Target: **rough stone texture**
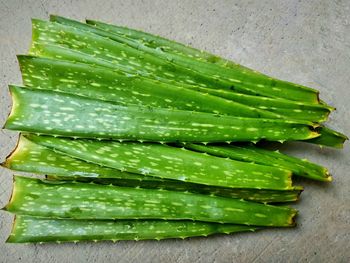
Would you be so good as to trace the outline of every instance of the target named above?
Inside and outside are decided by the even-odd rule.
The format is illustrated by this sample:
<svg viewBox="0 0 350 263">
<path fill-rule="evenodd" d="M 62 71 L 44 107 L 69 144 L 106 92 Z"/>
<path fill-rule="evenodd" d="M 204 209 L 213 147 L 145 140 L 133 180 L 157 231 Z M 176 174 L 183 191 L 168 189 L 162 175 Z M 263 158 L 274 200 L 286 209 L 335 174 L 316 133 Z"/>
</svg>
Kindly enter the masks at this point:
<svg viewBox="0 0 350 263">
<path fill-rule="evenodd" d="M 350 130 L 348 106 L 350 95 L 349 87 L 350 79 L 350 0 L 261 1 L 126 1 L 70 1 L 66 0 L 48 1 L 0 0 L 0 30 L 1 124 L 6 120 L 11 104 L 7 89 L 9 83 L 20 83 L 20 74 L 15 55 L 27 52 L 31 36 L 30 17 L 46 19 L 52 13 L 79 19 L 90 18 L 138 28 L 165 36 L 215 53 L 274 76 L 320 89 L 323 100 L 338 108 L 330 117 L 329 125 L 344 132 Z M 129 242 L 110 243 L 106 242 L 94 244 L 88 243 L 75 244 L 19 245 L 4 244 L 11 227 L 12 216 L 0 211 L 0 262 L 186 262 L 350 262 L 350 240 L 349 187 L 350 153 L 348 143 L 343 151 L 316 147 L 300 143 L 284 146 L 286 152 L 327 165 L 335 178 L 331 185 L 302 181 L 305 188 L 301 201 L 294 206 L 300 210 L 299 225 L 296 229 L 281 229 L 262 231 L 257 233 L 184 240 Z M 5 205 L 10 194 L 12 180 L 10 171 L 0 169 L 0 206 Z M 0 139 L 1 161 L 10 152 L 18 136 L 15 132 L 1 131 Z"/>
</svg>

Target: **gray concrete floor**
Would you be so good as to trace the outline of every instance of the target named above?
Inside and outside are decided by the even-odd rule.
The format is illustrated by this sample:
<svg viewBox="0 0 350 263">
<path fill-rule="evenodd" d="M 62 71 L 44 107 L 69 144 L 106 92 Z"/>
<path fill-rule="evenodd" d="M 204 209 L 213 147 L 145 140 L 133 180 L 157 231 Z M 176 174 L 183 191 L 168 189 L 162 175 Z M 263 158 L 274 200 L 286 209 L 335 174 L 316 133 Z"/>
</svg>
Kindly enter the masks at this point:
<svg viewBox="0 0 350 263">
<path fill-rule="evenodd" d="M 349 134 L 350 126 L 349 118 L 350 48 L 350 1 L 309 0 L 295 1 L 198 1 L 75 1 L 63 0 L 52 1 L 0 0 L 0 65 L 1 110 L 0 123 L 4 123 L 11 105 L 7 89 L 9 83 L 20 83 L 20 74 L 15 55 L 27 52 L 31 36 L 30 17 L 46 19 L 52 13 L 79 19 L 90 18 L 138 28 L 165 36 L 218 54 L 273 76 L 320 89 L 322 98 L 338 110 L 330 116 L 329 126 Z M 299 203 L 295 205 L 300 211 L 297 229 L 281 229 L 262 231 L 258 233 L 180 240 L 107 243 L 97 243 L 30 245 L 13 245 L 4 243 L 10 231 L 12 216 L 0 211 L 0 262 L 273 262 L 350 262 L 350 240 L 349 187 L 350 153 L 348 143 L 343 151 L 323 148 L 299 143 L 294 143 L 284 147 L 286 152 L 318 162 L 328 167 L 334 176 L 334 181 L 328 185 L 310 182 L 301 182 L 306 188 Z M 11 190 L 12 172 L 0 169 L 0 206 L 6 205 Z M 15 132 L 1 131 L 0 136 L 1 161 L 10 152 L 18 136 Z"/>
</svg>

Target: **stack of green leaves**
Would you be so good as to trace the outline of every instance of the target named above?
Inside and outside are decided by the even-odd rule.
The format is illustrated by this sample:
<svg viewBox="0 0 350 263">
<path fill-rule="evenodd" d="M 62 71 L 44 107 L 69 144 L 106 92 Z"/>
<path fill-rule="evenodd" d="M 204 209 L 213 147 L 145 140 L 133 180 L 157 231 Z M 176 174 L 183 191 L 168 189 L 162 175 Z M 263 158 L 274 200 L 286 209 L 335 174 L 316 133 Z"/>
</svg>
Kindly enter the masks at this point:
<svg viewBox="0 0 350 263">
<path fill-rule="evenodd" d="M 33 20 L 32 44 L 29 55 L 18 56 L 24 86 L 9 86 L 14 106 L 4 127 L 21 132 L 17 146 L 2 165 L 12 170 L 45 175 L 44 179 L 15 176 L 12 198 L 5 209 L 17 215 L 8 242 L 25 242 L 123 240 L 178 238 L 245 231 L 254 231 L 261 228 L 294 226 L 297 211 L 289 206 L 272 204 L 297 201 L 303 187 L 293 185 L 292 175 L 325 182 L 332 181 L 327 169 L 311 162 L 259 147 L 253 144 L 259 141 L 298 141 L 340 148 L 348 137 L 323 125 L 333 108 L 320 100 L 316 90 L 270 77 L 211 54 L 154 35 L 131 29 L 89 20 L 83 23 L 52 15 L 50 21 Z"/>
</svg>

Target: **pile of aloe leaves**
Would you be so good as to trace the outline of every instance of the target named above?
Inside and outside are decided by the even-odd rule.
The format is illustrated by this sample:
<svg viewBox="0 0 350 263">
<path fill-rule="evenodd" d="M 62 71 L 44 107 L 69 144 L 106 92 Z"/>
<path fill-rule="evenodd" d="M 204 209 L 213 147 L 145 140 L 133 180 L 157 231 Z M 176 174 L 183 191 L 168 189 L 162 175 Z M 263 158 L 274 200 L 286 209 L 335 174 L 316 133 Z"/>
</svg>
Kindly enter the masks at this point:
<svg viewBox="0 0 350 263">
<path fill-rule="evenodd" d="M 51 16 L 49 21 L 32 19 L 32 44 L 28 55 L 19 55 L 18 59 L 23 81 L 23 86 L 9 85 L 13 106 L 4 128 L 20 132 L 17 146 L 1 165 L 24 175 L 14 175 L 14 184 L 11 199 L 4 209 L 15 215 L 12 231 L 7 241 L 12 243 L 82 241 L 164 239 L 227 234 L 278 227 L 292 227 L 296 225 L 297 210 L 288 205 L 298 200 L 303 188 L 293 184 L 292 178 L 301 177 L 326 183 L 333 179 L 327 169 L 317 164 L 262 147 L 261 143 L 295 141 L 342 149 L 346 136 L 325 126 L 324 123 L 334 108 L 319 99 L 319 91 L 304 86 L 276 79 L 222 58 L 164 38 L 136 30 L 89 20 L 84 23 L 57 16 Z"/>
</svg>

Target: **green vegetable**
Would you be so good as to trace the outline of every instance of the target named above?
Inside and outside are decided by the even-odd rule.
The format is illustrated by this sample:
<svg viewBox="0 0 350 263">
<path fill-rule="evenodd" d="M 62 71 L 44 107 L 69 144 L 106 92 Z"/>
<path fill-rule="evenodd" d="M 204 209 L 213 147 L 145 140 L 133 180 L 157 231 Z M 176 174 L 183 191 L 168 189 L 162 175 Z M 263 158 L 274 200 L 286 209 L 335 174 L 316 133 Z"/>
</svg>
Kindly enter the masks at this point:
<svg viewBox="0 0 350 263">
<path fill-rule="evenodd" d="M 244 74 L 255 75 L 256 79 L 261 78 L 271 78 L 261 73 L 243 66 L 231 61 L 209 53 L 205 51 L 196 49 L 178 42 L 172 41 L 159 36 L 129 28 L 120 26 L 107 24 L 102 22 L 91 20 L 86 20 L 86 23 L 94 26 L 110 33 L 134 40 L 138 42 L 142 45 L 162 51 L 167 54 L 170 53 L 184 56 L 197 61 L 212 63 L 221 67 L 216 71 L 221 73 L 221 68 L 228 68 L 233 70 L 233 72 L 240 71 Z M 272 78 L 273 84 L 278 88 L 279 87 L 282 89 L 287 88 L 306 89 L 300 85 Z M 50 20 L 62 23 L 75 23 L 71 20 L 57 16 L 50 16 Z M 313 100 L 316 102 L 319 100 Z"/>
<path fill-rule="evenodd" d="M 155 48 L 145 45 L 142 41 L 128 38 L 125 34 L 121 33 L 117 28 L 106 24 L 98 23 L 96 28 L 76 21 L 56 16 L 51 16 L 51 20 L 66 25 L 71 26 L 84 31 L 94 33 L 115 40 L 118 44 L 120 43 L 125 44 L 135 49 L 162 59 L 165 61 L 170 61 L 172 64 L 177 65 L 176 69 L 181 68 L 188 68 L 200 75 L 207 76 L 213 76 L 216 82 L 221 84 L 226 88 L 247 91 L 250 93 L 255 93 L 267 96 L 278 97 L 284 97 L 293 100 L 318 101 L 318 94 L 316 90 L 296 85 L 283 85 L 283 93 L 280 88 L 276 87 L 276 81 L 271 78 L 256 74 L 251 71 L 245 70 L 243 74 L 241 68 L 232 68 L 228 69 L 224 67 L 220 67 L 215 64 L 199 61 L 190 57 L 177 54 L 173 52 L 165 52 L 160 48 Z M 193 72 L 187 72 L 188 74 Z"/>
<path fill-rule="evenodd" d="M 302 187 L 298 186 L 293 188 L 295 190 L 278 190 L 260 189 L 238 188 L 216 187 L 192 183 L 184 182 L 173 180 L 147 180 L 120 179 L 110 178 L 98 178 L 78 177 L 74 178 L 70 177 L 54 176 L 47 176 L 46 180 L 61 180 L 70 181 L 74 180 L 78 182 L 91 182 L 106 185 L 112 185 L 126 187 L 131 187 L 151 189 L 161 189 L 173 191 L 188 192 L 207 195 L 243 199 L 249 201 L 264 203 L 277 203 L 297 201 L 302 191 Z"/>
<path fill-rule="evenodd" d="M 281 98 L 270 98 L 266 97 L 249 95 L 240 93 L 227 91 L 223 90 L 217 90 L 205 88 L 198 87 L 194 89 L 200 92 L 205 93 L 227 99 L 233 101 L 265 111 L 268 111 L 280 115 L 280 117 L 318 122 L 322 122 L 327 120 L 330 113 L 335 108 L 325 105 L 317 104 L 313 104 L 302 102 L 292 101 Z"/>
<path fill-rule="evenodd" d="M 114 41 L 110 39 L 82 30 L 77 29 L 73 27 L 45 21 L 37 20 L 32 20 L 33 25 L 31 54 L 35 55 L 53 57 L 61 59 L 67 58 L 67 54 L 61 48 L 69 49 L 70 60 L 81 62 L 87 62 L 105 66 L 134 75 L 136 74 L 149 77 L 153 79 L 158 79 L 164 82 L 171 83 L 177 83 L 177 85 L 200 85 L 204 87 L 208 87 L 213 86 L 218 87 L 228 85 L 226 84 L 221 84 L 216 80 L 211 77 L 199 75 L 193 71 L 182 67 L 178 67 L 169 61 L 164 60 L 155 56 Z"/>
<path fill-rule="evenodd" d="M 247 146 L 249 145 L 239 146 L 230 145 L 222 146 L 215 146 L 207 145 L 207 146 L 195 144 L 184 144 L 185 147 L 189 149 L 207 153 L 216 156 L 242 161 L 276 167 L 283 169 L 290 170 L 296 175 L 320 181 L 331 181 L 332 178 L 327 169 L 319 165 L 310 162 L 304 159 L 297 158 L 283 154 L 277 151 L 266 150 L 255 146 Z"/>
<path fill-rule="evenodd" d="M 137 187 L 153 189 L 161 189 L 179 191 L 186 191 L 203 194 L 220 196 L 234 198 L 242 198 L 248 200 L 267 203 L 274 202 L 287 202 L 297 200 L 303 188 L 297 187 L 293 190 L 280 191 L 274 190 L 243 189 L 235 188 L 216 187 L 172 180 L 167 180 L 154 177 L 129 173 L 99 165 L 82 161 L 78 159 L 72 158 L 60 152 L 56 152 L 46 147 L 42 146 L 30 141 L 21 135 L 16 148 L 2 165 L 13 170 L 41 174 L 48 174 L 47 178 L 51 180 L 74 180 L 82 182 L 87 182 L 91 181 L 102 184 L 110 184 L 129 187 Z"/>
<path fill-rule="evenodd" d="M 189 110 L 227 114 L 242 116 L 251 116 L 271 118 L 275 118 L 279 117 L 277 113 L 297 119 L 309 119 L 315 121 L 325 119 L 331 109 L 321 105 L 309 105 L 280 99 L 276 99 L 233 93 L 229 93 L 231 98 L 234 97 L 239 101 L 254 105 L 260 109 L 248 107 L 238 103 L 234 104 L 225 100 L 221 100 L 213 96 L 202 94 L 175 86 L 134 76 L 124 76 L 112 71 L 87 64 L 75 63 L 55 59 L 41 58 L 29 56 L 17 56 L 21 67 L 23 81 L 26 86 L 39 89 L 48 89 L 114 102 L 123 105 L 135 104 L 138 105 L 149 105 L 155 107 Z M 323 135 L 316 140 L 309 140 L 311 142 L 339 148 L 344 142 L 346 138 L 345 136 L 329 129 L 320 128 L 319 132 Z M 268 113 L 264 108 L 275 110 L 276 113 Z M 209 89 L 202 88 L 199 90 L 204 92 Z M 154 85 L 161 86 L 161 89 L 155 88 Z M 221 89 L 214 92 L 226 92 Z M 123 82 L 118 81 L 119 78 L 125 81 Z M 168 98 L 170 93 L 172 99 Z"/>
<path fill-rule="evenodd" d="M 121 240 L 138 240 L 153 239 L 158 240 L 170 238 L 185 238 L 199 236 L 206 236 L 214 234 L 228 234 L 246 231 L 257 231 L 256 227 L 240 225 L 211 223 L 192 221 L 175 221 L 153 220 L 119 220 L 115 221 L 109 220 L 82 220 L 41 218 L 22 215 L 16 215 L 12 231 L 7 241 L 9 243 L 50 242 L 57 242 L 102 241 L 108 240 L 115 242 Z"/>
<path fill-rule="evenodd" d="M 233 89 L 244 93 L 265 95 L 275 97 L 285 97 L 291 99 L 304 100 L 312 102 L 318 101 L 317 92 L 307 88 L 303 89 L 299 88 L 295 89 L 281 91 L 281 89 L 276 87 L 270 87 L 275 83 L 268 78 L 264 78 L 264 84 L 255 85 L 248 80 L 255 77 L 248 74 L 243 74 L 239 71 L 228 79 L 223 78 L 219 76 L 216 69 L 210 69 L 205 72 L 199 72 L 192 68 L 199 63 L 200 68 L 204 70 L 212 65 L 208 63 L 203 64 L 197 61 L 188 59 L 182 60 L 173 56 L 161 56 L 162 53 L 158 52 L 154 53 L 146 52 L 147 47 L 137 43 L 132 47 L 127 45 L 96 34 L 89 32 L 95 28 L 82 24 L 77 28 L 56 23 L 37 20 L 33 20 L 33 46 L 31 50 L 32 54 L 44 55 L 42 49 L 46 49 L 46 44 L 50 44 L 59 45 L 104 60 L 109 61 L 117 67 L 135 74 L 135 72 L 170 83 L 181 83 L 211 88 L 220 88 L 228 90 Z M 58 53 L 52 53 L 53 56 L 61 55 Z M 37 44 L 41 45 L 38 50 Z M 179 64 L 179 59 L 183 62 Z"/>
<path fill-rule="evenodd" d="M 115 71 L 94 65 L 54 59 L 29 56 L 18 56 L 19 63 L 21 68 L 23 82 L 28 87 L 54 90 L 108 101 L 115 102 L 121 105 L 148 105 L 154 107 L 199 111 L 204 112 L 225 114 L 243 117 L 288 118 L 307 120 L 315 122 L 326 120 L 332 108 L 322 105 L 308 104 L 281 99 L 277 99 L 255 96 L 246 95 L 222 90 L 207 89 L 198 87 L 192 90 L 138 76 L 126 76 Z M 229 100 L 221 98 L 220 93 L 227 93 Z M 213 95 L 207 95 L 212 92 Z"/>
<path fill-rule="evenodd" d="M 133 174 L 110 168 L 79 160 L 62 153 L 54 151 L 48 148 L 35 143 L 29 140 L 22 135 L 21 134 L 16 147 L 10 155 L 6 159 L 2 166 L 13 170 L 41 174 L 54 175 L 67 178 L 71 177 L 75 180 L 77 177 L 98 178 L 111 178 L 141 180 L 161 180 L 156 178 L 137 174 Z"/>
<path fill-rule="evenodd" d="M 349 139 L 347 136 L 341 133 L 324 126 L 321 126 L 318 130 L 318 132 L 322 135 L 317 138 L 313 138 L 306 141 L 315 144 L 333 147 L 338 148 L 343 148 L 344 142 Z"/>
<path fill-rule="evenodd" d="M 205 142 L 241 141 L 248 141 L 264 139 L 269 140 L 303 140 L 319 136 L 312 123 L 298 121 L 234 117 L 195 112 L 134 106 L 121 106 L 106 102 L 59 92 L 36 90 L 11 86 L 10 89 L 13 102 L 13 107 L 10 115 L 5 125 L 8 129 L 52 135 L 62 135 L 62 136 L 99 138 L 172 142 L 176 141 Z"/>
<path fill-rule="evenodd" d="M 31 135 L 27 137 L 36 143 L 55 150 L 75 158 L 127 172 L 147 175 L 161 178 L 177 180 L 207 185 L 237 188 L 248 188 L 286 190 L 293 190 L 290 171 L 272 167 L 224 159 L 183 149 L 160 144 L 103 141 L 78 139 L 72 140 L 70 139 Z"/>
<path fill-rule="evenodd" d="M 27 87 L 64 92 L 106 101 L 111 101 L 123 106 L 135 105 L 195 111 L 233 115 L 243 117 L 252 117 L 279 118 L 278 114 L 272 113 L 229 100 L 205 94 L 192 90 L 145 78 L 138 76 L 127 76 L 111 70 L 93 65 L 61 60 L 28 56 L 18 56 L 19 63 L 21 68 L 23 82 Z"/>
<path fill-rule="evenodd" d="M 33 44 L 32 53 L 50 57 L 55 57 L 61 59 L 66 59 L 99 65 L 122 71 L 132 75 L 135 74 L 146 76 L 157 79 L 160 77 L 153 77 L 147 73 L 138 70 L 136 71 L 131 70 L 131 68 L 126 66 L 124 68 L 120 63 L 118 66 L 107 58 L 105 59 L 97 58 L 93 55 L 89 55 L 81 52 L 65 48 L 62 46 L 57 45 L 59 43 L 55 43 L 56 45 L 48 44 L 45 37 L 43 41 L 36 41 L 34 38 Z M 315 143 L 325 144 L 332 147 L 332 143 L 336 143 L 340 142 L 344 139 L 338 136 L 338 137 L 331 133 L 331 138 L 321 139 L 315 140 Z M 41 28 L 35 24 L 46 23 L 42 21 L 34 21 L 34 27 Z M 70 45 L 74 45 L 76 49 L 78 46 L 77 44 L 72 44 L 69 40 L 66 44 L 67 48 Z M 176 82 L 176 85 L 181 85 L 188 88 L 190 84 L 180 83 Z M 96 34 L 90 34 L 94 37 L 96 37 Z M 106 40 L 104 37 L 99 40 Z M 198 89 L 198 85 L 193 86 Z M 167 81 L 168 79 L 163 79 L 163 81 Z M 201 88 L 206 86 L 200 85 Z M 54 26 L 50 25 L 51 29 Z M 339 144 L 337 144 L 336 147 L 339 147 Z M 306 115 L 302 114 L 302 116 L 308 116 Z M 326 136 L 330 135 L 329 132 Z M 299 114 L 297 112 L 296 116 Z M 71 27 L 67 27 L 71 29 Z M 123 57 L 123 53 L 121 56 Z M 116 62 L 117 60 L 113 61 Z M 174 69 L 171 70 L 174 71 Z"/>
<path fill-rule="evenodd" d="M 42 181 L 37 179 L 16 176 L 11 201 L 4 209 L 12 213 L 43 217 L 82 219 L 139 219 L 196 220 L 208 222 L 228 223 L 263 226 L 278 226 L 285 227 L 294 225 L 294 218 L 297 211 L 288 207 L 267 205 L 235 199 L 162 190 L 120 187 L 87 183 Z"/>
</svg>

